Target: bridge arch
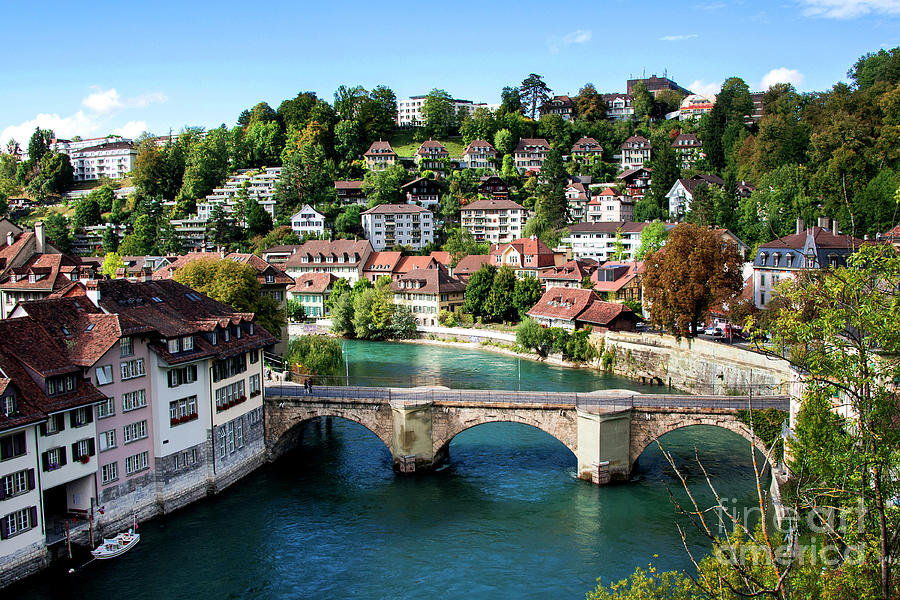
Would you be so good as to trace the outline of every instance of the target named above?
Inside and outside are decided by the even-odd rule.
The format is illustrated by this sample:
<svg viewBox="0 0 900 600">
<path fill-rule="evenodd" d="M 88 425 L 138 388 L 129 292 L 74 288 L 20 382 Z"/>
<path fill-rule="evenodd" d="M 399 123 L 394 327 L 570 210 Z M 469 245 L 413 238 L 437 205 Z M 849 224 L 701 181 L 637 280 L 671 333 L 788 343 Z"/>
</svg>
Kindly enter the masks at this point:
<svg viewBox="0 0 900 600">
<path fill-rule="evenodd" d="M 364 413 L 358 413 L 354 411 L 335 409 L 330 410 L 320 408 L 313 411 L 305 411 L 301 414 L 292 415 L 289 421 L 283 424 L 282 429 L 273 442 L 270 449 L 271 457 L 278 457 L 297 445 L 303 424 L 322 418 L 337 418 L 349 421 L 362 426 L 376 436 L 384 445 L 387 451 L 391 454 L 392 442 L 392 432 L 381 427 Z"/>
<path fill-rule="evenodd" d="M 653 443 L 667 434 L 682 429 L 698 425 L 714 426 L 730 431 L 742 437 L 751 443 L 763 456 L 770 467 L 775 467 L 776 464 L 762 440 L 755 436 L 747 426 L 732 415 L 681 415 L 674 418 L 663 418 L 656 421 L 656 426 L 644 427 L 633 425 L 630 449 L 629 469 L 633 470 L 636 462 L 644 451 Z M 640 422 L 643 415 L 637 414 L 634 419 Z"/>
<path fill-rule="evenodd" d="M 447 457 L 450 444 L 457 435 L 471 428 L 488 423 L 499 423 L 506 422 L 522 424 L 535 428 L 549 435 L 564 445 L 577 457 L 577 439 L 572 428 L 562 428 L 552 420 L 537 419 L 528 414 L 511 413 L 502 415 L 490 414 L 480 414 L 464 421 L 458 420 L 451 423 L 449 427 L 440 431 L 436 431 L 433 440 L 433 451 L 435 457 Z M 569 415 L 564 415 L 567 411 L 559 411 L 559 417 L 564 418 Z"/>
</svg>

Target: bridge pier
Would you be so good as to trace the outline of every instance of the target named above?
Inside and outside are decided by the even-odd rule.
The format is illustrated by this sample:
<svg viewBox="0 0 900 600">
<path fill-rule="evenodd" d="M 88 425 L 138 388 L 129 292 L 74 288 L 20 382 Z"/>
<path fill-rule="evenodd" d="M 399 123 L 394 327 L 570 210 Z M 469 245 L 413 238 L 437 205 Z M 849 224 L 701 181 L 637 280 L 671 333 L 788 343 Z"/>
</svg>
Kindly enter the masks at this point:
<svg viewBox="0 0 900 600">
<path fill-rule="evenodd" d="M 614 481 L 627 481 L 630 476 L 630 441 L 632 410 L 609 410 L 592 407 L 588 410 L 577 408 L 577 470 L 579 478 L 601 485 Z"/>
<path fill-rule="evenodd" d="M 391 450 L 395 470 L 407 473 L 432 469 L 447 457 L 436 457 L 432 445 L 432 420 L 433 402 L 426 400 L 401 400 L 390 401 L 393 430 Z"/>
</svg>

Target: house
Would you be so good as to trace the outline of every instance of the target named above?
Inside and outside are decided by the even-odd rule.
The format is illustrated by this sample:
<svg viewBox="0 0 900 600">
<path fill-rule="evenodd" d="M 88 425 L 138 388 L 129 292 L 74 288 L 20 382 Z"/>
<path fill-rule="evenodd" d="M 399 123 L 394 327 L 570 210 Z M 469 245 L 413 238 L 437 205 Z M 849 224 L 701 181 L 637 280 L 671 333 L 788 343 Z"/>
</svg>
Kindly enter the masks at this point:
<svg viewBox="0 0 900 600">
<path fill-rule="evenodd" d="M 43 298 L 66 287 L 75 281 L 85 281 L 98 278 L 100 274 L 89 265 L 83 265 L 77 258 L 61 254 L 34 254 L 21 266 L 11 268 L 5 277 L 0 280 L 0 318 L 8 318 L 18 301 Z"/>
<path fill-rule="evenodd" d="M 449 158 L 449 153 L 446 148 L 441 142 L 429 139 L 421 144 L 414 155 L 414 161 L 417 167 L 421 170 L 430 170 L 437 171 L 439 175 L 445 169 L 445 160 Z"/>
<path fill-rule="evenodd" d="M 885 233 L 881 233 L 877 234 L 876 238 L 877 240 L 889 243 L 899 250 L 900 250 L 900 225 L 897 225 Z"/>
<path fill-rule="evenodd" d="M 461 207 L 461 228 L 472 234 L 476 241 L 487 241 L 492 243 L 507 242 L 521 237 L 527 217 L 526 210 L 520 205 L 510 200 L 504 199 L 492 199 L 488 200 L 477 200 Z"/>
<path fill-rule="evenodd" d="M 291 218 L 291 228 L 294 233 L 301 237 L 308 236 L 315 236 L 320 237 L 324 235 L 326 229 L 325 216 L 317 211 L 310 205 L 304 204 L 300 211 L 294 214 Z"/>
<path fill-rule="evenodd" d="M 254 322 L 254 314 L 238 312 L 173 280 L 159 280 L 135 283 L 117 279 L 88 284 L 88 297 L 103 310 L 147 331 L 148 361 L 135 356 L 121 359 L 120 369 L 123 379 L 146 377 L 151 396 L 152 423 L 147 423 L 152 436 L 155 459 L 149 466 L 160 486 L 155 502 L 166 513 L 212 491 L 224 489 L 265 461 L 265 450 L 262 419 L 263 352 L 278 340 Z M 146 458 L 141 456 L 125 462 L 125 471 L 142 467 Z"/>
<path fill-rule="evenodd" d="M 470 168 L 495 169 L 496 165 L 497 151 L 491 143 L 480 139 L 475 139 L 470 142 L 463 151 L 462 164 L 462 168 Z"/>
<path fill-rule="evenodd" d="M 592 137 L 582 137 L 571 147 L 571 155 L 574 160 L 585 162 L 591 162 L 602 159 L 603 149 L 601 145 Z"/>
<path fill-rule="evenodd" d="M 60 251 L 46 241 L 42 222 L 35 223 L 33 231 L 24 231 L 7 221 L 6 232 L 0 239 L 0 281 L 9 274 L 10 268 L 22 266 L 38 254 L 60 254 Z"/>
<path fill-rule="evenodd" d="M 611 94 L 602 94 L 603 99 L 607 102 L 607 111 L 606 115 L 608 120 L 624 120 L 633 118 L 634 114 L 634 109 L 632 105 L 633 97 L 629 94 L 621 94 L 613 93 Z"/>
<path fill-rule="evenodd" d="M 363 181 L 343 180 L 335 180 L 334 185 L 338 200 L 342 204 L 367 204 L 367 199 L 363 189 Z"/>
<path fill-rule="evenodd" d="M 630 197 L 635 202 L 641 199 L 649 191 L 652 180 L 652 168 L 640 167 L 627 170 L 617 175 L 616 179 L 623 182 Z"/>
<path fill-rule="evenodd" d="M 755 185 L 750 182 L 745 180 L 741 180 L 737 185 L 735 191 L 736 196 L 740 198 L 744 198 L 749 197 L 755 189 Z"/>
<path fill-rule="evenodd" d="M 361 213 L 362 228 L 374 251 L 378 251 L 399 246 L 409 246 L 417 250 L 434 241 L 434 225 L 432 212 L 420 206 L 412 204 L 382 204 Z"/>
<path fill-rule="evenodd" d="M 293 245 L 281 245 L 270 247 L 262 252 L 262 258 L 267 262 L 280 268 L 282 268 L 287 259 L 299 249 L 303 245 L 299 244 Z"/>
<path fill-rule="evenodd" d="M 638 135 L 633 135 L 627 139 L 620 147 L 621 151 L 621 161 L 620 165 L 622 171 L 628 171 L 641 168 L 649 164 L 651 157 L 651 144 L 649 140 L 642 136 Z"/>
<path fill-rule="evenodd" d="M 567 200 L 569 219 L 570 221 L 579 222 L 585 220 L 587 206 L 591 197 L 589 189 L 585 184 L 575 181 L 569 181 L 565 189 L 565 196 Z"/>
<path fill-rule="evenodd" d="M 394 279 L 413 270 L 426 268 L 435 264 L 441 264 L 449 273 L 451 258 L 448 252 L 439 251 L 435 251 L 426 256 L 402 256 L 397 263 Z"/>
<path fill-rule="evenodd" d="M 829 217 L 820 217 L 817 226 L 805 228 L 803 222 L 798 218 L 795 233 L 772 241 L 759 246 L 753 264 L 754 304 L 761 309 L 773 298 L 773 292 L 782 281 L 793 278 L 801 271 L 816 269 L 828 269 L 846 265 L 847 258 L 862 246 L 863 241 L 848 235 L 839 233 L 837 221 L 833 221 L 829 230 Z"/>
<path fill-rule="evenodd" d="M 442 309 L 451 312 L 463 305 L 466 285 L 450 275 L 444 266 L 435 261 L 424 268 L 417 268 L 399 276 L 391 285 L 395 304 L 408 307 L 414 316 L 417 325 L 438 326 L 438 317 Z"/>
<path fill-rule="evenodd" d="M 396 122 L 399 127 L 420 127 L 424 125 L 424 116 L 421 111 L 425 101 L 426 95 L 416 95 L 403 100 L 398 100 L 397 105 L 397 117 Z M 452 99 L 453 111 L 453 115 L 458 115 L 462 111 L 469 114 L 473 113 L 477 106 L 472 100 Z"/>
<path fill-rule="evenodd" d="M 1 217 L 0 220 L 0 248 L 2 248 L 4 241 L 8 243 L 5 245 L 11 245 L 11 242 L 15 240 L 17 236 L 23 232 L 23 229 L 5 217 Z"/>
<path fill-rule="evenodd" d="M 572 257 L 578 259 L 590 259 L 602 262 L 610 260 L 634 260 L 635 255 L 641 244 L 640 234 L 649 223 L 620 222 L 611 222 L 578 223 L 568 227 L 569 233 L 561 240 L 562 244 L 572 249 Z"/>
<path fill-rule="evenodd" d="M 377 171 L 383 170 L 389 166 L 395 164 L 398 158 L 388 141 L 379 140 L 372 142 L 370 147 L 364 154 L 365 163 L 367 169 Z"/>
<path fill-rule="evenodd" d="M 370 255 L 363 269 L 363 278 L 374 284 L 380 277 L 385 276 L 394 279 L 397 274 L 397 267 L 403 255 L 401 251 L 373 251 Z"/>
<path fill-rule="evenodd" d="M 540 138 L 523 138 L 519 140 L 513 154 L 514 164 L 521 174 L 528 171 L 539 172 L 542 166 L 547 154 L 550 150 L 550 146 L 546 139 Z"/>
<path fill-rule="evenodd" d="M 297 277 L 294 284 L 287 288 L 287 293 L 290 300 L 299 302 L 303 308 L 306 318 L 318 319 L 330 317 L 330 313 L 328 309 L 327 302 L 330 297 L 334 284 L 339 278 L 330 273 L 307 273 Z"/>
<path fill-rule="evenodd" d="M 547 115 L 554 114 L 558 115 L 564 120 L 569 121 L 575 118 L 575 105 L 573 100 L 567 95 L 559 95 L 552 97 L 539 108 L 539 113 L 540 117 Z"/>
<path fill-rule="evenodd" d="M 598 194 L 593 196 L 587 206 L 583 221 L 591 223 L 600 222 L 610 222 L 633 221 L 634 200 L 627 194 L 619 194 L 611 187 L 606 187 Z"/>
<path fill-rule="evenodd" d="M 499 177 L 495 175 L 493 176 L 486 176 L 481 178 L 481 182 L 478 189 L 478 193 L 480 196 L 484 196 L 496 198 L 507 198 L 509 194 L 509 185 Z"/>
<path fill-rule="evenodd" d="M 586 277 L 588 278 L 597 270 L 597 265 L 596 261 L 572 259 L 558 266 L 547 267 L 539 271 L 538 277 L 544 290 L 554 287 L 581 288 Z"/>
<path fill-rule="evenodd" d="M 352 285 L 362 277 L 362 271 L 372 251 L 371 243 L 367 240 L 356 241 L 352 240 L 310 240 L 295 249 L 284 263 L 284 269 L 287 274 L 295 278 L 300 275 L 313 272 L 330 273 L 345 279 Z"/>
<path fill-rule="evenodd" d="M 705 156 L 702 152 L 702 144 L 695 134 L 680 132 L 672 142 L 672 146 L 675 150 L 678 156 L 678 162 L 681 169 L 689 169 L 701 158 Z"/>
<path fill-rule="evenodd" d="M 472 274 L 478 270 L 484 265 L 490 263 L 490 255 L 469 255 L 461 258 L 453 270 L 453 275 L 464 283 L 467 283 Z"/>
<path fill-rule="evenodd" d="M 690 94 L 683 99 L 680 105 L 679 112 L 679 120 L 696 120 L 701 116 L 711 111 L 715 104 L 716 100 L 716 96 L 712 94 Z"/>
<path fill-rule="evenodd" d="M 516 239 L 506 244 L 493 244 L 490 251 L 491 263 L 498 268 L 508 266 L 514 270 L 519 279 L 529 276 L 537 278 L 540 271 L 544 268 L 554 266 L 556 261 L 554 252 L 542 241 L 536 237 Z"/>
<path fill-rule="evenodd" d="M 408 203 L 430 207 L 439 204 L 441 191 L 440 186 L 434 179 L 420 177 L 400 186 L 401 193 L 405 194 Z"/>
<path fill-rule="evenodd" d="M 553 287 L 545 291 L 538 303 L 526 314 L 545 327 L 558 327 L 572 331 L 589 324 L 593 329 L 619 331 L 632 331 L 638 319 L 631 309 L 621 303 L 610 303 L 602 301 L 593 290 L 576 288 Z"/>
<path fill-rule="evenodd" d="M 610 302 L 622 302 L 627 301 L 642 302 L 642 279 L 644 271 L 644 265 L 642 261 L 608 261 L 599 265 L 591 277 L 593 288 L 600 298 Z"/>
<path fill-rule="evenodd" d="M 683 220 L 684 216 L 690 211 L 690 206 L 693 199 L 693 195 L 698 185 L 715 186 L 720 187 L 724 186 L 724 180 L 716 175 L 706 174 L 699 174 L 689 179 L 678 179 L 670 190 L 666 195 L 669 201 L 669 213 L 671 218 L 677 220 Z"/>
<path fill-rule="evenodd" d="M 632 94 L 634 86 L 637 82 L 642 82 L 650 93 L 655 97 L 661 90 L 672 90 L 687 95 L 692 93 L 665 76 L 659 77 L 654 74 L 649 77 L 627 80 L 626 85 L 627 93 Z"/>
<path fill-rule="evenodd" d="M 113 179 L 122 179 L 130 172 L 137 156 L 137 151 L 131 141 L 123 140 L 67 151 L 73 171 L 73 178 L 75 182 L 98 180 L 102 177 Z"/>
</svg>

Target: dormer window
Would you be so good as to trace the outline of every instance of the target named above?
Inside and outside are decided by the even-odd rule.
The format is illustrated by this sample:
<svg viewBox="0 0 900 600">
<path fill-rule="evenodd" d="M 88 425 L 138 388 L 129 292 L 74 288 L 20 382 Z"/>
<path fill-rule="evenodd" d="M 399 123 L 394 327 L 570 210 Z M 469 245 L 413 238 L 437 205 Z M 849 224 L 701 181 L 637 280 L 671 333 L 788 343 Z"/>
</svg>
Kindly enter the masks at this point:
<svg viewBox="0 0 900 600">
<path fill-rule="evenodd" d="M 9 417 L 15 415 L 18 411 L 15 393 L 10 390 L 7 394 L 2 397 L 2 403 L 1 403 L 4 416 Z"/>
<path fill-rule="evenodd" d="M 182 351 L 186 351 L 193 350 L 194 348 L 193 336 L 187 336 L 182 338 Z"/>
<path fill-rule="evenodd" d="M 29 273 L 28 276 L 28 282 L 31 283 L 35 283 L 36 281 L 36 277 L 33 273 Z"/>
<path fill-rule="evenodd" d="M 223 328 L 222 334 L 223 336 L 223 341 L 225 342 L 229 342 L 230 340 L 230 332 L 228 328 Z"/>
<path fill-rule="evenodd" d="M 167 340 L 168 352 L 171 354 L 179 353 L 180 349 L 179 339 L 175 338 Z"/>
<path fill-rule="evenodd" d="M 265 282 L 268 284 L 274 283 L 275 281 L 275 276 L 272 274 L 266 274 L 265 278 Z"/>
</svg>

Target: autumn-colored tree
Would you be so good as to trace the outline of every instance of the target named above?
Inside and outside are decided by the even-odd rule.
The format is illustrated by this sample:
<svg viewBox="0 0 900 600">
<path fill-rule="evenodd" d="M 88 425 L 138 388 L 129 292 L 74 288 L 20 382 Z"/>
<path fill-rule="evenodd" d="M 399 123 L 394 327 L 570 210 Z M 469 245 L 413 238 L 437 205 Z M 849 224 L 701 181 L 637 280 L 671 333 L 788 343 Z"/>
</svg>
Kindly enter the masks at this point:
<svg viewBox="0 0 900 600">
<path fill-rule="evenodd" d="M 742 290 L 741 260 L 735 245 L 722 240 L 710 229 L 682 222 L 672 230 L 664 247 L 648 255 L 645 259 L 644 291 L 650 306 L 650 318 L 655 325 L 671 329 L 677 336 L 694 334 L 707 315 L 710 308 L 734 298 Z"/>
</svg>

